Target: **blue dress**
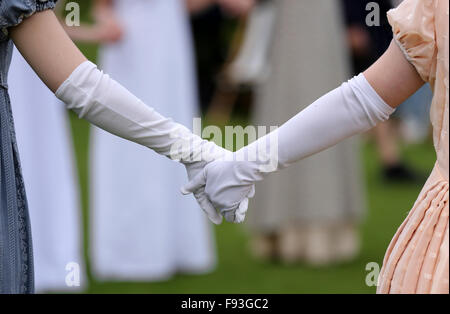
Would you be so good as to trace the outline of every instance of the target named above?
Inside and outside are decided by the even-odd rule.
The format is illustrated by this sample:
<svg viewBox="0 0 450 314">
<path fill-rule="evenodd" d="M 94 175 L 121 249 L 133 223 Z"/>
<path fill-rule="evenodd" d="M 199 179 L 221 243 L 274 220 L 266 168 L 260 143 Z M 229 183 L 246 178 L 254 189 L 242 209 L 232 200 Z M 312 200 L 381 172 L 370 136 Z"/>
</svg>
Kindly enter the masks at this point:
<svg viewBox="0 0 450 314">
<path fill-rule="evenodd" d="M 56 0 L 0 0 L 0 293 L 14 294 L 19 293 L 34 293 L 33 259 L 30 222 L 23 180 L 21 173 L 20 164 L 8 91 L 7 76 L 12 54 L 13 43 L 8 36 L 8 28 L 19 24 L 27 17 L 39 11 L 54 8 Z"/>
</svg>

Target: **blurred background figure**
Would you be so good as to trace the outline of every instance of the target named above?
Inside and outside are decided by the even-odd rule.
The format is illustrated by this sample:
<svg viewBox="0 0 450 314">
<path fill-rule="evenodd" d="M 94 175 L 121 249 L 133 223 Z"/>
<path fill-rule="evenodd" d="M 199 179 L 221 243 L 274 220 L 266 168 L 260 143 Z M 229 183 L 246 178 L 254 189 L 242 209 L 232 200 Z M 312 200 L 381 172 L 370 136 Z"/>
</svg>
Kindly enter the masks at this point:
<svg viewBox="0 0 450 314">
<path fill-rule="evenodd" d="M 194 199 L 187 199 L 178 192 L 185 180 L 184 170 L 168 160 L 153 157 L 153 152 L 113 136 L 99 129 L 93 129 L 91 149 L 92 162 L 91 173 L 92 248 L 91 252 L 94 274 L 103 279 L 163 280 L 178 272 L 189 273 L 204 273 L 212 270 L 215 264 L 214 239 L 209 225 Z M 198 115 L 197 87 L 194 69 L 194 59 L 188 15 L 188 11 L 197 12 L 209 7 L 214 1 L 146 0 L 127 1 L 121 0 L 97 0 L 94 14 L 98 20 L 107 20 L 123 29 L 123 37 L 114 44 L 106 45 L 100 50 L 99 61 L 103 69 L 119 80 L 135 94 L 157 110 L 187 126 L 192 128 L 192 119 Z M 248 1 L 216 1 L 233 14 L 238 14 L 245 9 Z"/>
<path fill-rule="evenodd" d="M 111 279 L 150 281 L 167 279 L 176 273 L 204 273 L 212 270 L 216 262 L 214 240 L 211 228 L 195 200 L 183 197 L 178 190 L 186 181 L 184 169 L 172 161 L 159 158 L 151 151 L 105 132 L 93 127 L 91 138 L 91 251 L 93 274 L 102 280 Z M 137 0 L 133 1 L 117 0 L 96 0 L 94 16 L 98 20 L 106 20 L 122 29 L 122 37 L 117 42 L 102 46 L 99 53 L 99 63 L 104 70 L 119 81 L 137 96 L 163 114 L 191 128 L 193 117 L 198 116 L 196 85 L 190 32 L 185 2 L 177 0 Z"/>
<path fill-rule="evenodd" d="M 202 113 L 206 114 L 209 108 L 213 96 L 216 89 L 217 80 L 217 76 L 226 59 L 227 55 L 229 41 L 228 34 L 228 29 L 232 27 L 230 21 L 219 5 L 212 5 L 205 8 L 193 7 L 190 8 L 192 13 L 191 20 L 196 60 L 196 71 L 198 82 L 199 100 Z"/>
<path fill-rule="evenodd" d="M 397 109 L 395 118 L 380 124 L 373 131 L 381 165 L 382 176 L 387 180 L 397 182 L 408 182 L 423 183 L 426 178 L 404 162 L 399 149 L 402 135 L 408 142 L 417 142 L 424 141 L 429 134 L 429 109 L 431 104 L 432 94 L 428 83 Z M 382 0 L 376 2 L 379 7 L 380 26 L 369 26 L 366 22 L 366 17 L 373 8 L 366 6 L 374 1 L 366 0 L 353 1 L 349 0 L 341 0 L 344 10 L 346 20 L 348 41 L 352 54 L 353 73 L 358 74 L 365 70 L 382 55 L 389 45 L 392 39 L 392 31 L 386 16 L 387 11 L 398 5 L 401 1 L 392 0 Z"/>
<path fill-rule="evenodd" d="M 365 212 L 364 191 L 356 140 L 352 139 L 305 161 L 286 172 L 282 172 L 257 186 L 258 192 L 249 212 L 248 223 L 252 231 L 252 250 L 256 256 L 265 259 L 279 259 L 285 263 L 305 262 L 315 265 L 323 265 L 353 259 L 359 251 L 358 227 Z M 253 120 L 254 125 L 279 125 L 324 93 L 334 88 L 350 77 L 349 65 L 343 25 L 338 2 L 325 0 L 315 1 L 299 1 L 282 0 L 273 2 L 263 1 L 258 4 L 266 9 L 258 8 L 250 18 L 242 46 L 243 50 L 229 68 L 229 76 L 231 80 L 238 78 L 238 83 L 252 84 L 256 85 Z M 264 60 L 266 50 L 270 47 L 268 60 Z M 266 29 L 269 24 L 275 25 L 272 31 Z M 270 7 L 275 11 L 270 15 Z M 256 63 L 249 67 L 249 62 Z"/>
<path fill-rule="evenodd" d="M 212 271 L 216 262 L 214 238 L 210 226 L 194 199 L 188 199 L 179 194 L 179 188 L 186 182 L 184 170 L 169 160 L 154 157 L 152 152 L 94 127 L 91 138 L 91 206 L 92 220 L 91 224 L 92 238 L 91 254 L 94 275 L 101 279 L 115 279 L 148 281 L 168 279 L 176 273 L 200 274 Z M 242 14 L 252 1 L 222 0 L 156 0 L 152 1 L 96 0 L 94 14 L 96 19 L 111 25 L 112 29 L 121 28 L 123 35 L 117 42 L 101 47 L 99 54 L 99 64 L 140 98 L 160 112 L 191 128 L 193 118 L 199 116 L 193 49 L 188 13 L 202 11 L 216 2 L 233 14 Z"/>
<path fill-rule="evenodd" d="M 429 118 L 432 98 L 433 94 L 430 85 L 427 83 L 412 96 L 403 103 L 397 110 L 397 115 L 400 121 L 399 130 L 399 135 L 406 144 L 415 144 L 422 143 L 429 138 L 430 132 L 431 131 Z"/>
<path fill-rule="evenodd" d="M 215 124 L 223 124 L 229 121 L 232 109 L 235 107 L 237 94 L 233 87 L 230 89 L 220 76 L 224 66 L 235 51 L 241 29 L 244 23 L 247 13 L 250 12 L 257 0 L 188 0 L 189 7 L 191 14 L 191 20 L 196 56 L 197 75 L 199 88 L 199 98 L 202 112 L 206 117 L 208 122 Z"/>
</svg>

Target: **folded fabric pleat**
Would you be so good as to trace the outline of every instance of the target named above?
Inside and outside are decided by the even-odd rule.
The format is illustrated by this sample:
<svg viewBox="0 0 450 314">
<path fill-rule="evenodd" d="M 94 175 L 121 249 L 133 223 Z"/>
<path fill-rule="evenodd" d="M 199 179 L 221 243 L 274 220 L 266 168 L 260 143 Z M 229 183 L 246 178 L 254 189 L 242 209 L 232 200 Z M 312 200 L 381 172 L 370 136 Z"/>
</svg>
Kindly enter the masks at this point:
<svg viewBox="0 0 450 314">
<path fill-rule="evenodd" d="M 444 180 L 434 182 L 430 180 L 422 192 L 408 216 L 400 227 L 390 244 L 384 260 L 384 266 L 380 277 L 378 293 L 448 293 L 449 289 L 448 278 L 449 263 L 448 258 L 448 231 L 449 207 L 448 202 L 449 194 L 449 183 Z"/>
</svg>

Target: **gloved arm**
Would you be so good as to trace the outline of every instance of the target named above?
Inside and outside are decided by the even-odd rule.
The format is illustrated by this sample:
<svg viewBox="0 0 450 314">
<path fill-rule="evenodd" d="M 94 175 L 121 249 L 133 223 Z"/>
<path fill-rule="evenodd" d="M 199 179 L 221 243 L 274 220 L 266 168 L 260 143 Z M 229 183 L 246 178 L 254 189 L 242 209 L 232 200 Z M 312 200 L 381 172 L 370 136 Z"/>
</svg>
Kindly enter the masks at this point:
<svg viewBox="0 0 450 314">
<path fill-rule="evenodd" d="M 367 81 L 362 73 L 322 97 L 295 116 L 275 131 L 261 138 L 233 154 L 233 160 L 223 160 L 214 162 L 205 167 L 204 171 L 185 187 L 186 191 L 194 190 L 201 186 L 206 184 L 206 193 L 214 206 L 221 211 L 227 220 L 241 222 L 245 217 L 245 211 L 239 208 L 240 204 L 247 201 L 248 195 L 252 194 L 253 184 L 261 180 L 269 173 L 285 167 L 297 161 L 326 149 L 351 136 L 368 130 L 380 122 L 387 120 L 392 113 L 394 109 L 384 102 Z"/>
<path fill-rule="evenodd" d="M 119 84 L 96 69 L 95 65 L 86 61 L 85 57 L 73 43 L 62 28 L 58 20 L 52 11 L 46 10 L 32 15 L 16 26 L 9 29 L 9 33 L 17 48 L 42 80 L 57 96 L 82 117 L 114 134 L 149 147 L 170 158 L 183 162 L 187 169 L 189 178 L 193 178 L 209 161 L 227 152 L 213 144 L 205 141 L 189 132 L 186 128 L 162 116 L 143 103 Z M 220 223 L 221 219 L 207 198 L 203 187 L 193 192 L 202 208 L 213 222 Z"/>
<path fill-rule="evenodd" d="M 328 148 L 353 135 L 368 130 L 380 122 L 385 121 L 398 105 L 403 102 L 422 86 L 424 82 L 414 67 L 395 42 L 392 42 L 387 51 L 368 69 L 362 74 L 322 97 L 287 122 L 276 131 L 258 140 L 234 154 L 231 161 L 221 160 L 211 163 L 193 180 L 183 188 L 184 194 L 205 186 L 206 193 L 211 202 L 225 217 L 229 221 L 240 222 L 244 220 L 248 201 L 248 197 L 252 196 L 254 183 L 261 180 L 269 173 Z"/>
<path fill-rule="evenodd" d="M 105 74 L 98 70 L 95 64 L 86 61 L 75 69 L 72 73 L 61 85 L 56 92 L 55 95 L 80 117 L 113 134 L 145 146 L 173 160 L 179 161 L 186 166 L 189 178 L 193 177 L 202 170 L 207 163 L 222 156 L 226 153 L 222 148 L 193 134 L 185 127 L 161 115 L 152 108 L 146 105 L 125 88 Z M 200 205 L 214 223 L 221 223 L 221 218 L 205 196 L 202 188 L 194 193 Z"/>
</svg>

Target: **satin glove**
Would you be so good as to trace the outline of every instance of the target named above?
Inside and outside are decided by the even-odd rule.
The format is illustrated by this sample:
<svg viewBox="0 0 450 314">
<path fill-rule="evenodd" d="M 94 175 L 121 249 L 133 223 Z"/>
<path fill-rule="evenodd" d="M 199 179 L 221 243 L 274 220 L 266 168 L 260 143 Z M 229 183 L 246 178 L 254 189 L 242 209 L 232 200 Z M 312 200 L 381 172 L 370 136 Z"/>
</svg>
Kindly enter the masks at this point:
<svg viewBox="0 0 450 314">
<path fill-rule="evenodd" d="M 286 167 L 297 161 L 324 150 L 351 136 L 368 130 L 380 122 L 387 120 L 395 110 L 387 104 L 383 100 L 370 85 L 362 73 L 322 97 L 299 113 L 279 128 L 233 154 L 231 158 L 217 160 L 205 166 L 201 174 L 196 177 L 186 186 L 186 190 L 194 190 L 205 185 L 206 195 L 214 207 L 220 211 L 228 221 L 243 222 L 248 204 L 248 198 L 254 195 L 254 184 L 264 179 L 267 174 Z"/>
<path fill-rule="evenodd" d="M 69 77 L 61 85 L 56 92 L 55 95 L 66 104 L 67 108 L 73 110 L 78 116 L 111 133 L 149 148 L 160 154 L 185 165 L 190 180 L 201 173 L 206 165 L 211 161 L 226 155 L 227 151 L 211 142 L 204 140 L 191 132 L 185 127 L 163 116 L 145 104 L 121 85 L 97 69 L 96 65 L 87 61 L 77 67 Z M 216 211 L 206 195 L 204 186 L 200 186 L 193 191 L 198 203 L 213 223 L 220 224 L 223 219 Z"/>
<path fill-rule="evenodd" d="M 236 153 L 232 154 L 227 154 L 225 158 L 221 158 L 206 165 L 197 176 L 193 177 L 191 181 L 182 188 L 182 193 L 186 195 L 192 193 L 196 193 L 200 189 L 208 199 L 212 205 L 214 209 L 219 211 L 222 216 L 229 222 L 234 223 L 240 223 L 244 221 L 246 213 L 248 209 L 249 199 L 255 195 L 255 187 L 251 176 L 246 176 L 247 171 L 252 165 L 244 162 L 234 163 L 231 161 L 236 159 Z"/>
</svg>

